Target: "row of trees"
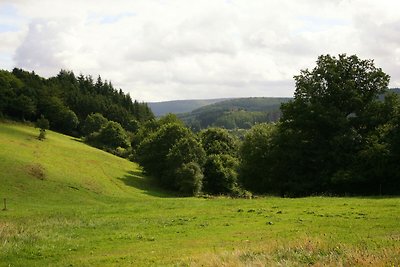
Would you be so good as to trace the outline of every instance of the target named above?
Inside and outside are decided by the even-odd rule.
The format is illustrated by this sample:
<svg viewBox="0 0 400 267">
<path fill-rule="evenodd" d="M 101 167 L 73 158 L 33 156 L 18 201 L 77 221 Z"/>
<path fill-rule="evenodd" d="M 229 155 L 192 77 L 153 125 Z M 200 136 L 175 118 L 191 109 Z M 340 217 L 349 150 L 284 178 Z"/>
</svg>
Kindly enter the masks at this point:
<svg viewBox="0 0 400 267">
<path fill-rule="evenodd" d="M 94 81 L 92 77 L 80 75 L 77 78 L 72 71 L 66 71 L 62 70 L 57 76 L 46 79 L 39 76 L 34 73 L 15 68 L 12 72 L 0 70 L 0 116 L 6 116 L 13 119 L 21 120 L 36 121 L 42 115 L 49 120 L 51 129 L 61 132 L 78 136 L 83 134 L 83 123 L 88 115 L 95 113 L 99 113 L 105 116 L 109 120 L 119 123 L 125 129 L 129 131 L 136 131 L 141 123 L 154 118 L 152 113 L 147 104 L 138 102 L 132 100 L 129 94 L 125 94 L 120 90 L 115 89 L 110 81 L 103 81 L 100 76 Z"/>
<path fill-rule="evenodd" d="M 374 65 L 372 60 L 361 60 L 356 56 L 339 55 L 338 58 L 327 55 L 318 57 L 317 66 L 312 70 L 303 70 L 300 75 L 295 76 L 296 88 L 294 100 L 281 106 L 283 116 L 277 125 L 257 125 L 246 135 L 241 151 L 242 159 L 241 176 L 243 185 L 255 192 L 297 196 L 324 193 L 342 194 L 346 193 L 357 194 L 400 194 L 400 188 L 400 152 L 400 101 L 398 95 L 386 93 L 390 77 Z"/>
<path fill-rule="evenodd" d="M 137 142 L 136 151 L 137 159 L 147 173 L 154 177 L 166 188 L 177 191 L 185 195 L 195 195 L 201 192 L 213 194 L 233 194 L 237 195 L 242 193 L 238 183 L 238 168 L 239 164 L 238 155 L 238 140 L 229 134 L 226 130 L 218 128 L 211 128 L 204 130 L 197 134 L 194 133 L 183 124 L 176 116 L 170 114 L 152 123 L 148 123 L 147 127 L 142 127 L 136 137 Z"/>
<path fill-rule="evenodd" d="M 39 139 L 45 139 L 45 129 L 49 128 L 56 131 L 76 136 L 83 136 L 89 144 L 124 157 L 133 157 L 131 147 L 132 137 L 142 124 L 155 118 L 147 104 L 131 100 L 130 95 L 114 88 L 111 82 L 103 81 L 99 75 L 95 83 L 91 76 L 80 75 L 76 77 L 72 71 L 61 71 L 57 76 L 46 79 L 39 76 L 34 73 L 15 68 L 12 72 L 0 70 L 0 117 L 4 116 L 13 119 L 25 121 L 37 121 L 36 125 L 41 129 Z"/>
<path fill-rule="evenodd" d="M 162 186 L 185 195 L 191 195 L 200 193 L 246 195 L 248 190 L 253 192 L 294 196 L 317 194 L 400 194 L 400 101 L 398 95 L 387 93 L 389 76 L 375 66 L 372 60 L 362 60 L 355 56 L 340 55 L 336 57 L 320 56 L 314 69 L 301 71 L 300 75 L 295 76 L 296 86 L 294 99 L 281 105 L 282 118 L 276 124 L 257 124 L 250 129 L 241 141 L 226 130 L 218 128 L 210 128 L 194 133 L 175 116 L 170 114 L 155 120 L 147 105 L 131 101 L 130 96 L 114 89 L 111 84 L 98 78 L 95 84 L 90 76 L 76 78 L 72 72 L 61 71 L 57 77 L 44 79 L 34 74 L 15 69 L 12 73 L 0 70 L 0 114 L 16 118 L 33 120 L 41 114 L 49 119 L 51 129 L 84 136 L 88 143 L 116 154 L 136 160 L 141 164 L 146 172 L 156 178 Z"/>
<path fill-rule="evenodd" d="M 160 125 L 146 128 L 144 138 L 137 138 L 137 159 L 148 173 L 154 176 L 166 187 L 187 194 L 197 193 L 201 191 L 213 194 L 229 194 L 242 195 L 245 189 L 262 194 L 276 194 L 284 196 L 301 196 L 315 194 L 400 194 L 400 188 L 400 101 L 397 94 L 388 93 L 389 76 L 375 66 L 372 60 L 362 60 L 355 56 L 339 55 L 338 58 L 327 55 L 318 57 L 317 66 L 312 70 L 303 70 L 295 79 L 297 83 L 294 100 L 281 105 L 282 117 L 276 124 L 259 124 L 252 127 L 241 142 L 224 130 L 215 128 L 210 128 L 195 134 L 171 116 L 159 120 Z"/>
</svg>

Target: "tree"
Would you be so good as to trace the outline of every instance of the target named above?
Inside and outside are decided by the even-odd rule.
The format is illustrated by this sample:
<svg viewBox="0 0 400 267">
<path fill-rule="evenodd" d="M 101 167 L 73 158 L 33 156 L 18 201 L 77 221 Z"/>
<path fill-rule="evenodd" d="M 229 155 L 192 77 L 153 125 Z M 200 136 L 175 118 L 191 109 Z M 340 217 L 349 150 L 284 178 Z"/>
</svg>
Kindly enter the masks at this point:
<svg viewBox="0 0 400 267">
<path fill-rule="evenodd" d="M 65 109 L 62 114 L 62 122 L 61 127 L 60 125 L 62 131 L 69 134 L 73 134 L 74 131 L 77 127 L 79 123 L 79 120 L 77 116 L 73 111 L 69 109 Z"/>
<path fill-rule="evenodd" d="M 389 76 L 380 69 L 375 67 L 372 60 L 362 60 L 355 56 L 347 56 L 343 54 L 337 58 L 329 55 L 318 57 L 317 65 L 312 71 L 302 70 L 299 76 L 295 76 L 296 86 L 294 100 L 281 106 L 283 115 L 278 130 L 277 145 L 279 152 L 276 156 L 275 175 L 282 194 L 303 195 L 325 192 L 334 187 L 340 192 L 345 188 L 338 182 L 337 176 L 351 176 L 352 168 L 356 160 L 355 156 L 367 141 L 367 136 L 379 126 L 379 122 L 375 120 L 371 116 L 379 105 L 378 95 L 384 93 L 388 86 Z"/>
<path fill-rule="evenodd" d="M 23 83 L 11 73 L 7 71 L 1 70 L 0 71 L 0 115 L 3 113 L 8 113 L 8 109 L 11 103 L 16 96 L 16 90 L 17 90 L 23 87 Z"/>
<path fill-rule="evenodd" d="M 228 131 L 224 129 L 218 128 L 209 128 L 204 130 L 199 133 L 200 138 L 207 155 L 218 154 L 227 154 L 232 156 L 236 156 L 238 151 L 238 143 L 234 136 L 230 135 Z"/>
<path fill-rule="evenodd" d="M 76 128 L 79 123 L 79 121 L 75 113 L 67 107 L 66 107 L 61 99 L 57 97 L 53 96 L 54 97 L 46 97 L 41 99 L 39 105 L 39 109 L 45 117 L 49 119 L 50 124 L 51 128 L 68 134 L 72 133 Z"/>
<path fill-rule="evenodd" d="M 167 165 L 169 170 L 166 175 L 170 175 L 171 184 L 174 180 L 175 189 L 185 194 L 198 194 L 202 188 L 203 173 L 201 169 L 205 161 L 205 153 L 199 141 L 198 142 L 192 132 L 188 131 L 188 134 L 179 139 L 168 152 L 167 157 Z"/>
<path fill-rule="evenodd" d="M 206 192 L 214 194 L 219 194 L 232 193 L 238 189 L 237 178 L 238 180 L 238 166 L 239 162 L 237 158 L 238 148 L 238 142 L 234 136 L 230 135 L 227 130 L 219 128 L 209 128 L 202 131 L 199 134 L 203 147 L 206 153 L 206 161 L 204 167 L 204 181 L 203 185 Z"/>
<path fill-rule="evenodd" d="M 239 162 L 238 159 L 226 154 L 213 154 L 208 157 L 204 167 L 204 191 L 213 194 L 221 194 L 232 193 L 238 190 L 238 175 L 237 171 L 239 166 Z"/>
<path fill-rule="evenodd" d="M 202 188 L 204 175 L 201 168 L 198 163 L 192 162 L 188 162 L 190 163 L 185 163 L 175 170 L 174 174 L 175 176 L 176 185 L 179 191 L 180 192 L 186 195 L 197 195 L 201 192 Z"/>
<path fill-rule="evenodd" d="M 36 110 L 36 106 L 33 100 L 27 96 L 26 96 L 22 94 L 12 100 L 10 104 L 10 108 L 11 114 L 12 114 L 18 117 L 23 120 L 30 117 L 34 114 Z"/>
<path fill-rule="evenodd" d="M 128 137 L 125 131 L 119 123 L 112 121 L 108 121 L 100 130 L 96 136 L 95 141 L 103 147 L 113 149 L 115 149 L 119 147 L 126 148 L 130 146 Z"/>
<path fill-rule="evenodd" d="M 139 162 L 143 167 L 146 172 L 159 179 L 162 185 L 170 188 L 174 188 L 174 180 L 171 180 L 171 176 L 165 175 L 166 171 L 170 170 L 168 166 L 167 155 L 175 144 L 182 138 L 189 135 L 189 130 L 182 125 L 174 123 L 168 123 L 163 125 L 156 131 L 147 136 L 139 145 L 137 149 L 137 157 Z"/>
<path fill-rule="evenodd" d="M 36 122 L 35 126 L 37 129 L 38 127 L 40 132 L 38 138 L 40 140 L 46 139 L 45 138 L 47 128 L 48 130 L 49 128 L 49 121 L 47 119 L 46 120 L 42 114 L 41 116 Z"/>
<path fill-rule="evenodd" d="M 261 123 L 263 124 L 258 124 L 252 127 L 246 134 L 240 148 L 240 157 L 241 161 L 240 168 L 240 180 L 244 187 L 254 192 L 264 192 L 275 193 L 276 185 L 273 184 L 273 167 L 275 148 L 275 142 L 277 127 L 273 124 Z"/>
<path fill-rule="evenodd" d="M 83 125 L 82 130 L 83 134 L 86 136 L 92 133 L 97 132 L 109 121 L 101 114 L 99 113 L 90 113 L 86 118 Z"/>
</svg>

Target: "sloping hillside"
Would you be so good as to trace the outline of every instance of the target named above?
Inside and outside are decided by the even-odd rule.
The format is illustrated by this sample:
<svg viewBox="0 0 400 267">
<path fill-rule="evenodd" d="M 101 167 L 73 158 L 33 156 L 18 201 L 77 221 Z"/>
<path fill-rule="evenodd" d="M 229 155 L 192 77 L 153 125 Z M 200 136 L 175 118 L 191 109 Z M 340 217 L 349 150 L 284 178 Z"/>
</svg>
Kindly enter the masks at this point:
<svg viewBox="0 0 400 267">
<path fill-rule="evenodd" d="M 222 99 L 208 99 L 186 100 L 178 100 L 159 102 L 152 102 L 148 103 L 148 105 L 151 109 L 155 116 L 162 116 L 168 113 L 174 113 L 174 114 L 191 112 L 192 111 L 198 108 L 208 105 L 227 100 L 226 98 Z"/>
<path fill-rule="evenodd" d="M 68 136 L 49 131 L 45 140 L 40 142 L 37 138 L 38 130 L 31 127 L 16 124 L 0 123 L 0 197 L 9 199 L 9 205 L 14 206 L 21 202 L 38 204 L 42 202 L 51 203 L 63 202 L 68 203 L 80 203 L 108 197 L 147 197 L 145 193 L 150 185 L 146 184 L 147 180 L 143 178 L 140 170 L 136 164 L 91 147 L 78 140 Z"/>
</svg>

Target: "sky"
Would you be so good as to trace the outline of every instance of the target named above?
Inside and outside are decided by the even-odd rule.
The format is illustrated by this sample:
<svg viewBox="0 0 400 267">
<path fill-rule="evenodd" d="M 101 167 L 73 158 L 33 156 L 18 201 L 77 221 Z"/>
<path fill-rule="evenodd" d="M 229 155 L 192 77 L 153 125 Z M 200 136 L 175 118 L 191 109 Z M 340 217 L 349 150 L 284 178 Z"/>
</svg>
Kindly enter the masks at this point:
<svg viewBox="0 0 400 267">
<path fill-rule="evenodd" d="M 27 0 L 0 0 L 0 69 L 11 70 L 16 67 L 35 72 L 44 77 L 54 76 L 62 69 L 71 70 L 76 74 L 100 76 L 140 101 L 161 101 L 183 99 L 199 99 L 262 96 L 292 96 L 295 90 L 293 76 L 299 74 L 302 69 L 312 69 L 319 55 L 355 54 L 362 59 L 373 59 L 376 66 L 391 76 L 390 87 L 400 87 L 400 1 L 396 0 L 185 0 Z"/>
</svg>

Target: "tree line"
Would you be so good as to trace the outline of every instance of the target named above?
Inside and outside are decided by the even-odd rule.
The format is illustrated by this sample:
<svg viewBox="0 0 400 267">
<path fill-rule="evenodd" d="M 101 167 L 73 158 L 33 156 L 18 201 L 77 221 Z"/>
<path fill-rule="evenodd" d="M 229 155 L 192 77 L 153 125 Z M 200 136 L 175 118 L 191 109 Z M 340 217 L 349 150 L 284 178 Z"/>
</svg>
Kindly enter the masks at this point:
<svg viewBox="0 0 400 267">
<path fill-rule="evenodd" d="M 304 196 L 316 194 L 359 195 L 400 194 L 400 100 L 397 94 L 388 93 L 389 76 L 375 66 L 373 61 L 343 54 L 336 57 L 328 55 L 320 56 L 312 70 L 303 70 L 295 77 L 296 85 L 294 99 L 281 105 L 281 118 L 275 123 L 257 123 L 240 138 L 225 129 L 213 127 L 194 132 L 172 113 L 156 120 L 146 104 L 131 100 L 130 96 L 114 89 L 111 84 L 98 78 L 95 83 L 90 76 L 76 76 L 71 72 L 63 71 L 56 77 L 44 79 L 35 74 L 16 69 L 12 72 L 0 71 L 0 113 L 16 118 L 35 120 L 40 114 L 49 119 L 51 128 L 62 132 L 84 136 L 87 143 L 118 155 L 139 162 L 147 174 L 155 178 L 162 187 L 178 192 L 182 195 L 219 194 L 248 197 L 253 193 L 286 196 Z"/>
<path fill-rule="evenodd" d="M 114 153 L 127 156 L 128 152 L 120 150 L 130 149 L 131 135 L 138 129 L 140 124 L 155 118 L 147 104 L 133 100 L 129 94 L 125 94 L 121 89 L 117 90 L 110 81 L 103 80 L 99 75 L 95 81 L 91 76 L 85 76 L 81 73 L 78 77 L 71 71 L 61 70 L 57 76 L 46 79 L 32 72 L 16 68 L 11 71 L 0 70 L 0 116 L 16 120 L 29 121 L 35 121 L 40 120 L 38 125 L 46 125 L 43 119 L 48 120 L 48 127 L 53 130 L 78 137 L 83 136 L 91 144 Z M 98 126 L 93 126 L 95 119 Z M 44 137 L 43 130 L 40 137 Z M 124 140 L 115 141 L 119 138 Z"/>
<path fill-rule="evenodd" d="M 137 159 L 148 173 L 154 176 L 166 187 L 187 194 L 195 194 L 201 191 L 212 194 L 230 194 L 238 196 L 248 196 L 249 191 L 261 194 L 271 194 L 285 196 L 304 196 L 316 194 L 350 195 L 361 195 L 400 194 L 400 101 L 398 95 L 388 92 L 389 76 L 375 66 L 372 60 L 363 60 L 354 55 L 348 56 L 343 54 L 336 57 L 325 55 L 318 58 L 316 67 L 311 70 L 303 70 L 295 77 L 296 85 L 294 99 L 281 105 L 282 118 L 276 123 L 263 123 L 255 125 L 247 132 L 242 140 L 237 139 L 226 130 L 217 128 L 208 128 L 196 134 L 187 129 L 176 119 L 161 119 L 159 127 L 149 127 L 137 147 Z"/>
</svg>

